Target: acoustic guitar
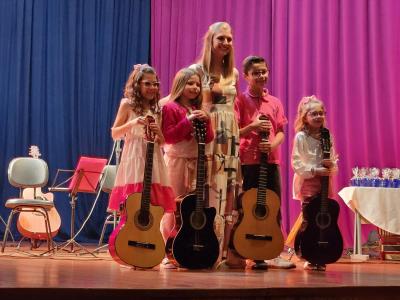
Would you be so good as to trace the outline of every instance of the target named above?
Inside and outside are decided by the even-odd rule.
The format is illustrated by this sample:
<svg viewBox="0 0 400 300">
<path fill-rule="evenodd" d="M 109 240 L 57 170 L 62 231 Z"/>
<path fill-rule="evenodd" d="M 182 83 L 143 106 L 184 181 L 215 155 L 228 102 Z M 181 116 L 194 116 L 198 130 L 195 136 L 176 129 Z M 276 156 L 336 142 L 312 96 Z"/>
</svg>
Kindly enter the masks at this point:
<svg viewBox="0 0 400 300">
<path fill-rule="evenodd" d="M 267 169 L 268 156 L 265 152 L 260 154 L 260 167 L 258 184 L 258 188 L 253 188 L 245 192 L 241 195 L 242 205 L 242 212 L 240 213 L 238 226 L 234 229 L 233 240 L 233 245 L 235 249 L 242 257 L 257 260 L 263 260 L 275 258 L 283 251 L 284 245 L 284 241 L 281 229 L 277 219 L 280 207 L 280 200 L 277 194 L 273 191 L 267 188 L 267 182 L 268 178 Z M 261 140 L 264 141 L 268 140 L 268 132 L 260 132 Z M 267 116 L 261 116 L 260 119 L 268 120 Z"/>
<path fill-rule="evenodd" d="M 189 194 L 184 197 L 180 206 L 180 215 L 182 224 L 173 242 L 172 249 L 175 260 L 181 267 L 192 269 L 196 269 L 209 268 L 213 266 L 218 258 L 219 254 L 219 244 L 213 227 L 216 210 L 214 207 L 210 208 L 205 207 L 205 199 L 204 195 L 205 187 L 205 136 L 206 130 L 204 122 L 195 119 L 193 122 L 195 129 L 198 146 L 197 173 L 196 180 L 196 190 L 194 194 Z"/>
<path fill-rule="evenodd" d="M 17 228 L 21 235 L 25 237 L 29 238 L 33 241 L 32 245 L 35 246 L 37 240 L 47 240 L 46 228 L 44 223 L 42 214 L 35 212 L 20 212 L 17 223 Z M 41 188 L 36 188 L 36 194 L 34 188 L 27 188 L 23 190 L 22 198 L 27 199 L 33 199 L 34 197 L 53 202 L 54 197 L 53 193 L 42 193 Z M 51 235 L 52 237 L 56 236 L 60 228 L 61 224 L 61 218 L 58 212 L 54 206 L 48 212 L 49 219 L 51 230 Z M 35 158 L 39 158 L 41 155 L 38 146 L 32 145 L 29 150 L 29 155 Z"/>
<path fill-rule="evenodd" d="M 159 264 L 165 256 L 165 246 L 160 229 L 160 224 L 164 211 L 162 207 L 151 205 L 151 189 L 153 162 L 154 146 L 155 135 L 149 128 L 149 126 L 145 126 L 145 134 L 147 141 L 146 158 L 143 183 L 143 189 L 142 193 L 134 193 L 128 196 L 126 202 L 124 211 L 119 224 L 110 236 L 109 243 L 109 248 L 112 258 L 119 263 L 141 268 L 151 268 Z M 146 116 L 148 124 L 156 122 L 153 117 Z"/>
<path fill-rule="evenodd" d="M 341 257 L 343 250 L 343 239 L 337 223 L 340 208 L 338 203 L 334 200 L 328 198 L 329 184 L 329 176 L 321 176 L 321 194 L 315 196 L 311 199 L 309 204 L 305 208 L 303 212 L 303 223 L 295 238 L 295 247 L 296 255 L 303 258 L 313 264 L 317 264 L 322 265 L 336 262 Z M 331 146 L 329 129 L 321 128 L 321 146 L 324 159 L 329 159 Z"/>
</svg>

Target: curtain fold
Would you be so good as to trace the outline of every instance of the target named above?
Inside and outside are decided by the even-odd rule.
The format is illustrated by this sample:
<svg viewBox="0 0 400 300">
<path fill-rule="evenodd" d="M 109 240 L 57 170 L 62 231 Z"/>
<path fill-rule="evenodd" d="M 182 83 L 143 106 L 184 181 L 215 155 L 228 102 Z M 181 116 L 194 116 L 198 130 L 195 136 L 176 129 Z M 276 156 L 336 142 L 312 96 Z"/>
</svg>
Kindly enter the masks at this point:
<svg viewBox="0 0 400 300">
<path fill-rule="evenodd" d="M 7 167 L 10 160 L 18 156 L 27 156 L 29 145 L 39 145 L 43 159 L 48 162 L 50 173 L 50 184 L 58 168 L 73 169 L 81 155 L 107 157 L 111 154 L 112 142 L 110 131 L 123 91 L 124 84 L 133 65 L 137 63 L 147 63 L 149 59 L 150 31 L 150 2 L 146 0 L 131 1 L 127 0 L 8 0 L 0 2 L 0 140 L 2 149 L 0 163 L 1 196 L 4 201 L 8 198 L 17 195 L 18 191 L 10 186 L 7 179 Z M 98 239 L 109 199 L 102 196 L 87 227 L 77 239 L 81 241 L 93 241 Z M 65 239 L 69 236 L 70 226 L 70 204 L 66 194 L 56 193 L 56 207 L 62 217 L 62 225 L 58 238 Z M 94 195 L 80 194 L 77 202 L 75 224 L 75 228 L 79 228 L 92 206 Z M 0 204 L 0 212 L 3 218 L 7 217 L 9 210 Z M 0 225 L 0 232 L 4 232 L 4 226 Z"/>
<path fill-rule="evenodd" d="M 163 93 L 167 94 L 176 71 L 194 62 L 200 53 L 203 36 L 210 24 L 219 21 L 228 21 L 233 28 L 236 65 L 241 74 L 241 61 L 250 54 L 262 55 L 269 62 L 271 69 L 268 90 L 282 100 L 289 122 L 286 131 L 286 139 L 282 147 L 282 185 L 283 189 L 282 208 L 284 230 L 288 233 L 300 210 L 300 204 L 292 200 L 292 173 L 290 159 L 293 136 L 293 125 L 298 103 L 302 96 L 315 94 L 326 103 L 328 126 L 335 137 L 339 160 L 339 172 L 335 189 L 339 190 L 348 185 L 353 166 L 378 167 L 400 167 L 400 136 L 397 118 L 400 87 L 396 82 L 398 77 L 397 72 L 400 66 L 399 36 L 400 2 L 395 0 L 380 1 L 372 0 L 354 0 L 350 1 L 332 0 L 248 0 L 244 1 L 182 0 L 167 1 L 161 0 L 152 0 L 152 12 L 151 59 L 161 78 Z M 340 226 L 347 246 L 352 246 L 353 215 L 338 197 L 341 208 Z M 242 92 L 246 86 L 242 76 L 239 83 Z"/>
</svg>

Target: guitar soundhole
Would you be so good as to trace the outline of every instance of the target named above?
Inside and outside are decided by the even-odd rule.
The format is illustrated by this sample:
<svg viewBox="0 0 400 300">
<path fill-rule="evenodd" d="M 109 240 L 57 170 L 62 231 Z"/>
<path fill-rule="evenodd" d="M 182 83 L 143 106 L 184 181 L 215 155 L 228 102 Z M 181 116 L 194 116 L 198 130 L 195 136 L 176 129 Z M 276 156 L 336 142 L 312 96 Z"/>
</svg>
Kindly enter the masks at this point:
<svg viewBox="0 0 400 300">
<path fill-rule="evenodd" d="M 192 212 L 191 217 L 190 215 L 190 220 L 192 227 L 196 230 L 200 230 L 205 226 L 206 222 L 206 218 L 203 212 Z"/>
<path fill-rule="evenodd" d="M 253 213 L 255 218 L 261 220 L 262 220 L 268 217 L 269 211 L 267 206 L 266 205 L 262 205 L 256 204 L 253 208 Z"/>
<path fill-rule="evenodd" d="M 325 229 L 329 227 L 331 223 L 331 218 L 330 214 L 326 213 L 318 213 L 316 217 L 316 222 L 317 226 L 321 229 Z"/>
<path fill-rule="evenodd" d="M 140 210 L 138 211 L 137 211 L 134 218 L 136 227 L 140 229 L 141 230 L 147 230 L 152 227 L 153 223 L 153 219 L 152 215 L 148 212 L 141 212 Z"/>
</svg>

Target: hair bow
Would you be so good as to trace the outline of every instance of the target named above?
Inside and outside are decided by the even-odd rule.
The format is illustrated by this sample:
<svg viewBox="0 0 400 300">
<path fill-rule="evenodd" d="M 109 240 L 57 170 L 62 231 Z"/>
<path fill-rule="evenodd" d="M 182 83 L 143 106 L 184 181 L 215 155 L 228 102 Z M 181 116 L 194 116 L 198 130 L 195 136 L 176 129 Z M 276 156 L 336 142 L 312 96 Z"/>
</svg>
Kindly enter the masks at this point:
<svg viewBox="0 0 400 300">
<path fill-rule="evenodd" d="M 137 70 L 141 68 L 142 66 L 142 64 L 135 64 L 133 67 L 134 70 Z"/>
<path fill-rule="evenodd" d="M 317 100 L 316 99 L 315 95 L 310 95 L 312 96 L 307 96 L 302 98 L 301 101 L 301 106 L 303 106 L 307 104 L 313 100 Z"/>
</svg>

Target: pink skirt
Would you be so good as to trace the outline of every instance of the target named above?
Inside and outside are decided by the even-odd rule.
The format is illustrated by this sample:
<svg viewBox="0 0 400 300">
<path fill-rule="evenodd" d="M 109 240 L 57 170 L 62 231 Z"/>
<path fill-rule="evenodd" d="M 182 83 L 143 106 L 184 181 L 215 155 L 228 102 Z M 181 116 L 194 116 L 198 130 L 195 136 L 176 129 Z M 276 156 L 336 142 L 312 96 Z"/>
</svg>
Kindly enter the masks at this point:
<svg viewBox="0 0 400 300">
<path fill-rule="evenodd" d="M 151 188 L 151 193 L 150 197 L 152 205 L 157 206 L 162 206 L 165 212 L 174 212 L 176 209 L 175 201 L 173 201 L 174 198 L 174 194 L 171 187 L 163 186 L 157 183 L 152 183 Z M 120 206 L 124 204 L 128 196 L 133 193 L 141 193 L 143 189 L 143 183 L 137 183 L 133 184 L 129 184 L 122 186 L 115 187 L 112 191 L 109 202 L 109 209 L 116 210 L 120 210 Z"/>
</svg>

